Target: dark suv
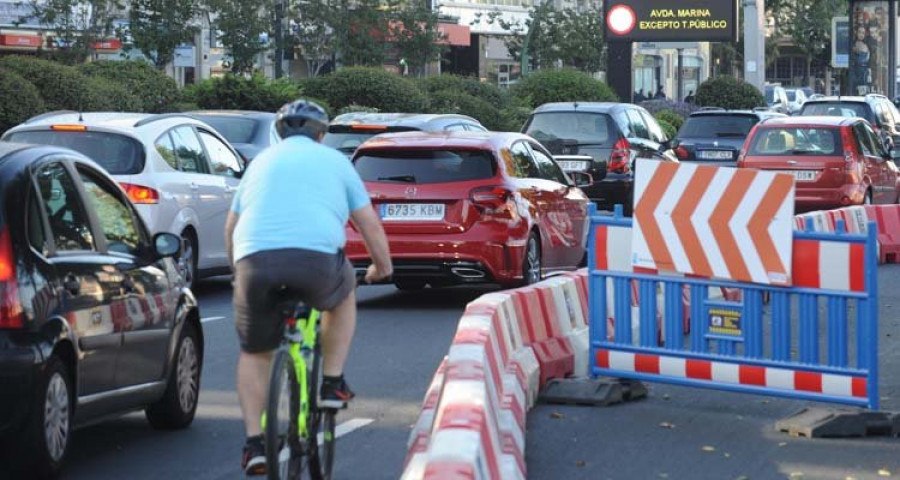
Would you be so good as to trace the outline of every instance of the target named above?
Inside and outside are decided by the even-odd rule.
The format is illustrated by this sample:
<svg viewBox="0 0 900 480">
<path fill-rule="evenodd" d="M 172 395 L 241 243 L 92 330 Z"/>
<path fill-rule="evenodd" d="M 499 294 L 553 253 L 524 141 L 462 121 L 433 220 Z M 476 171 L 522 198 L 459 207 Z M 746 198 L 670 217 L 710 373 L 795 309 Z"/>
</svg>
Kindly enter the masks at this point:
<svg viewBox="0 0 900 480">
<path fill-rule="evenodd" d="M 614 204 L 623 204 L 627 215 L 631 213 L 635 160 L 645 158 L 675 162 L 679 162 L 669 148 L 669 142 L 656 120 L 643 108 L 633 104 L 615 103 L 566 102 L 544 104 L 534 110 L 523 128 L 523 132 L 531 136 L 551 152 L 559 165 L 566 171 L 578 171 L 590 174 L 593 178 L 592 185 L 582 188 L 589 198 L 602 207 L 611 209 Z"/>
<path fill-rule="evenodd" d="M 203 355 L 203 339 L 196 300 L 184 286 L 173 258 L 179 251 L 180 237 L 164 232 L 151 237 L 123 190 L 97 164 L 77 152 L 61 148 L 0 142 L 0 444 L 0 453 L 7 455 L 2 468 L 32 479 L 57 476 L 71 441 L 72 428 L 113 415 L 143 408 L 152 426 L 166 429 L 186 427 L 192 422 L 197 404 Z"/>
<path fill-rule="evenodd" d="M 330 123 L 326 134 L 323 140 L 324 144 L 332 147 L 351 157 L 357 147 L 373 136 L 384 133 L 418 131 L 433 132 L 472 131 L 483 132 L 488 131 L 479 121 L 469 116 L 454 114 L 375 113 L 363 113 L 348 113 L 335 117 Z"/>
<path fill-rule="evenodd" d="M 891 139 L 894 145 L 900 146 L 900 112 L 894 104 L 886 96 L 878 94 L 871 94 L 863 96 L 825 97 L 807 101 L 798 114 L 802 116 L 826 116 L 859 117 L 868 121 L 882 140 Z"/>
<path fill-rule="evenodd" d="M 673 151 L 680 161 L 684 161 L 713 164 L 721 166 L 735 166 L 738 156 L 746 138 L 755 124 L 770 118 L 785 117 L 785 115 L 770 111 L 728 110 L 717 108 L 707 108 L 700 111 L 691 113 L 672 142 Z"/>
</svg>

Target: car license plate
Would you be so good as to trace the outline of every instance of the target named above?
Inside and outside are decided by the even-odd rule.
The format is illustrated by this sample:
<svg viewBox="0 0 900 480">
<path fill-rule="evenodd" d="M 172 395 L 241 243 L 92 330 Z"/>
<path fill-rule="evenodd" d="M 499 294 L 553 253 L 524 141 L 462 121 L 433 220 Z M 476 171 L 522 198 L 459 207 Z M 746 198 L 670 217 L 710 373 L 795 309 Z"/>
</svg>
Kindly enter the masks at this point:
<svg viewBox="0 0 900 480">
<path fill-rule="evenodd" d="M 557 162 L 560 167 L 565 171 L 586 171 L 589 167 L 589 162 L 585 161 L 559 160 Z"/>
<path fill-rule="evenodd" d="M 790 170 L 788 171 L 778 171 L 777 173 L 789 174 L 794 176 L 795 180 L 802 181 L 811 181 L 815 180 L 818 171 L 812 170 Z"/>
<path fill-rule="evenodd" d="M 384 221 L 438 221 L 443 220 L 445 212 L 445 204 L 423 204 L 409 203 L 407 204 L 385 204 L 381 205 L 381 216 Z"/>
<path fill-rule="evenodd" d="M 732 160 L 733 156 L 733 152 L 729 151 L 715 150 L 698 150 L 697 153 L 697 157 L 701 159 L 710 160 Z"/>
</svg>

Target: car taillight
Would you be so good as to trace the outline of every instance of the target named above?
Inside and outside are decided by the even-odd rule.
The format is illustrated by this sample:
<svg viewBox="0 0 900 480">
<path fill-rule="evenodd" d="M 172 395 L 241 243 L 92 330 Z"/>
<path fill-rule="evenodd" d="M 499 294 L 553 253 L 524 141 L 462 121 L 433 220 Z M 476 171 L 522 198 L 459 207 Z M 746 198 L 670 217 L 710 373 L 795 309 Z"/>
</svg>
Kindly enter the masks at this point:
<svg viewBox="0 0 900 480">
<path fill-rule="evenodd" d="M 470 193 L 470 199 L 476 206 L 489 209 L 497 209 L 503 207 L 513 192 L 503 187 L 496 186 L 494 187 L 481 187 L 473 189 Z"/>
<path fill-rule="evenodd" d="M 848 174 L 852 174 L 857 169 L 856 160 L 855 162 L 856 157 L 852 147 L 856 142 L 849 128 L 842 128 L 841 131 L 842 142 L 844 147 L 845 171 Z"/>
<path fill-rule="evenodd" d="M 24 314 L 18 296 L 18 288 L 16 276 L 15 259 L 10 234 L 7 227 L 3 227 L 0 231 L 0 329 L 22 328 L 24 324 Z"/>
<path fill-rule="evenodd" d="M 681 160 L 686 159 L 689 157 L 689 153 L 687 149 L 683 146 L 678 146 L 674 151 L 675 155 Z"/>
<path fill-rule="evenodd" d="M 744 168 L 744 162 L 746 155 L 746 151 L 743 149 L 741 149 L 738 156 L 736 164 L 737 169 L 738 168 Z"/>
<path fill-rule="evenodd" d="M 615 143 L 607 168 L 608 172 L 621 173 L 628 173 L 630 170 L 629 165 L 631 154 L 630 145 L 627 139 L 623 138 Z"/>
<path fill-rule="evenodd" d="M 119 183 L 125 191 L 131 201 L 136 204 L 157 204 L 159 199 L 159 195 L 157 190 L 148 187 L 126 183 Z"/>
</svg>

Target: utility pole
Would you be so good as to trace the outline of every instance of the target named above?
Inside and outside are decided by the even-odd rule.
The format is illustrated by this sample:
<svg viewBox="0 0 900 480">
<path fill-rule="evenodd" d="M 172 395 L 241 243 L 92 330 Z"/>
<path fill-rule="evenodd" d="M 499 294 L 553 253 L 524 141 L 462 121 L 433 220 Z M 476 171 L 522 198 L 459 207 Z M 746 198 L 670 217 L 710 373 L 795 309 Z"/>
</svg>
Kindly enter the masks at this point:
<svg viewBox="0 0 900 480">
<path fill-rule="evenodd" d="M 742 0 L 744 19 L 744 80 L 763 91 L 765 80 L 765 15 L 764 0 Z"/>
<path fill-rule="evenodd" d="M 275 0 L 278 2 L 275 6 L 275 56 L 274 75 L 276 79 L 282 78 L 283 74 L 284 45 L 283 22 L 284 16 L 285 0 Z"/>
</svg>

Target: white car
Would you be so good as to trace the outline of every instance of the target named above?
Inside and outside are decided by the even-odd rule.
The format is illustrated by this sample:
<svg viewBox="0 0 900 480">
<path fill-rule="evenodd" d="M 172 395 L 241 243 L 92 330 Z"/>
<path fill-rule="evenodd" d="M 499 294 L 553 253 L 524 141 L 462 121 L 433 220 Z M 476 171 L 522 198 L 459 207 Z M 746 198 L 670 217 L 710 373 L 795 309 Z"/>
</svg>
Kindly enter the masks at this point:
<svg viewBox="0 0 900 480">
<path fill-rule="evenodd" d="M 170 232 L 181 236 L 185 245 L 179 260 L 186 284 L 191 287 L 198 278 L 229 272 L 224 236 L 225 220 L 243 171 L 243 164 L 238 154 L 227 141 L 206 123 L 182 114 L 92 113 L 52 112 L 32 118 L 4 133 L 3 140 L 36 144 L 47 144 L 71 148 L 91 158 L 108 171 L 122 186 L 152 232 Z"/>
<path fill-rule="evenodd" d="M 788 99 L 789 105 L 790 114 L 793 115 L 799 113 L 803 105 L 808 99 L 805 92 L 801 89 L 797 88 L 789 88 L 785 90 Z"/>
</svg>

